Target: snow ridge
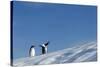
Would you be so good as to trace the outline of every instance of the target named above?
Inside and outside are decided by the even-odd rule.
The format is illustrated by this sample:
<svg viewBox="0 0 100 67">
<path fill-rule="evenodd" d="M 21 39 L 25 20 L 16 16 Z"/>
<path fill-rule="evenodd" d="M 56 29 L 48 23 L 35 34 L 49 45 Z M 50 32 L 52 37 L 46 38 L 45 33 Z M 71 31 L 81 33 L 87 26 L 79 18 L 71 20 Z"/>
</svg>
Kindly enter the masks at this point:
<svg viewBox="0 0 100 67">
<path fill-rule="evenodd" d="M 40 65 L 49 64 L 61 64 L 66 63 L 70 63 L 74 62 L 72 63 L 81 62 L 86 62 L 97 61 L 97 43 L 95 42 L 91 42 L 81 45 L 75 46 L 71 48 L 68 48 L 54 52 L 43 55 L 32 57 L 28 57 L 15 60 L 14 61 L 14 65 L 15 67 L 24 66 Z"/>
</svg>

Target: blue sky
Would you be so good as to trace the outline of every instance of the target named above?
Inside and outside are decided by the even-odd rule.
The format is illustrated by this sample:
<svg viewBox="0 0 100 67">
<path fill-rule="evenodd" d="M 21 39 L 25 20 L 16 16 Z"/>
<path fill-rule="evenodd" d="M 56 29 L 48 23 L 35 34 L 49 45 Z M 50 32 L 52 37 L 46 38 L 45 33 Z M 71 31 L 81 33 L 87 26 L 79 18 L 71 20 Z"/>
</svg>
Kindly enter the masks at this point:
<svg viewBox="0 0 100 67">
<path fill-rule="evenodd" d="M 15 1 L 13 6 L 13 46 L 14 54 L 13 52 L 14 59 L 23 57 L 27 57 L 28 55 L 29 49 L 31 45 L 35 45 L 36 47 L 35 46 L 36 51 L 36 55 L 40 55 L 41 53 L 41 48 L 37 45 L 40 45 L 44 43 L 45 41 L 49 40 L 50 42 L 48 50 L 48 52 L 51 52 L 59 50 L 70 47 L 77 45 L 77 43 L 79 43 L 85 41 L 92 41 L 96 40 L 97 29 L 97 17 L 96 12 L 97 14 L 96 6 L 89 6 L 75 5 L 57 4 L 43 3 L 29 2 Z"/>
</svg>

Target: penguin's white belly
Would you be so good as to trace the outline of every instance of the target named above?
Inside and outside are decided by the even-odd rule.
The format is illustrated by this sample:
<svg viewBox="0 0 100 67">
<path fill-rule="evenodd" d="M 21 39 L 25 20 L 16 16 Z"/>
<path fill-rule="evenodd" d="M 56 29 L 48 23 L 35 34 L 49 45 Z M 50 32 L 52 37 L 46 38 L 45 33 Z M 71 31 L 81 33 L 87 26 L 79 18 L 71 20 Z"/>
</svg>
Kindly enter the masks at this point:
<svg viewBox="0 0 100 67">
<path fill-rule="evenodd" d="M 35 48 L 31 49 L 30 55 L 31 57 L 35 56 L 35 49 L 33 49 Z"/>
<path fill-rule="evenodd" d="M 45 51 L 47 54 L 47 47 L 45 47 Z"/>
</svg>

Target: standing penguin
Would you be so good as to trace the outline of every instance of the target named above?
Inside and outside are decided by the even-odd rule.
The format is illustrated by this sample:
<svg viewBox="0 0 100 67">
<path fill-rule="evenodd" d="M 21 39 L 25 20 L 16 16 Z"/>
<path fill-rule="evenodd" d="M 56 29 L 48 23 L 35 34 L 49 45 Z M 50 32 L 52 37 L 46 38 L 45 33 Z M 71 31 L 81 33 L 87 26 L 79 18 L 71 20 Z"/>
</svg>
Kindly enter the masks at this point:
<svg viewBox="0 0 100 67">
<path fill-rule="evenodd" d="M 47 42 L 39 46 L 42 47 L 42 54 L 46 54 L 48 50 L 47 47 L 49 43 L 49 41 L 47 41 Z"/>
<path fill-rule="evenodd" d="M 30 48 L 29 53 L 30 58 L 31 57 L 35 56 L 35 51 L 34 47 L 36 46 L 32 45 Z"/>
</svg>

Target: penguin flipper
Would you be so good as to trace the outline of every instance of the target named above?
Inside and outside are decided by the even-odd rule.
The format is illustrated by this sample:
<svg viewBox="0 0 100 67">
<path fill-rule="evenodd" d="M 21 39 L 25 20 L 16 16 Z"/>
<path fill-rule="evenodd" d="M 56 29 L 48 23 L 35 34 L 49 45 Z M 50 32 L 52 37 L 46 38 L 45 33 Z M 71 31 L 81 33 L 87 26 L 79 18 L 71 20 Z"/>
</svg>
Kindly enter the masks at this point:
<svg viewBox="0 0 100 67">
<path fill-rule="evenodd" d="M 45 47 L 46 46 L 51 42 L 47 41 L 49 42 L 45 43 Z"/>
</svg>

